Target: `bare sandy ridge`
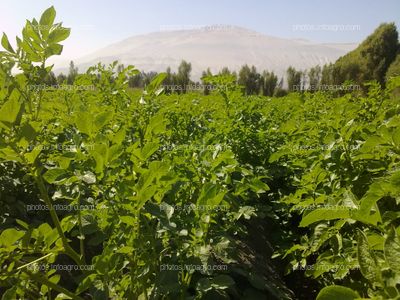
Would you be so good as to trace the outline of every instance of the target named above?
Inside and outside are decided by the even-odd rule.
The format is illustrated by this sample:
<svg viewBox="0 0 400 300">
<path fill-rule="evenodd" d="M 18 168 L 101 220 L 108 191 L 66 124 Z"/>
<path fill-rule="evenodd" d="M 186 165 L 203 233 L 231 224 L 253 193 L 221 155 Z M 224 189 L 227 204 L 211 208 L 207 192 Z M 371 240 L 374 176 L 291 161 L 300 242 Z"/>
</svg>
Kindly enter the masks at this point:
<svg viewBox="0 0 400 300">
<path fill-rule="evenodd" d="M 255 65 L 258 70 L 272 70 L 280 76 L 284 75 L 287 68 L 292 65 L 297 69 L 307 69 L 316 65 L 322 65 L 334 61 L 357 46 L 356 44 L 320 44 L 300 39 L 291 40 L 268 36 L 248 29 L 226 25 L 215 25 L 187 30 L 174 30 L 162 29 L 157 32 L 132 37 L 106 47 L 74 61 L 81 71 L 98 62 L 108 63 L 117 60 L 126 65 L 131 64 L 144 71 L 151 71 L 164 72 L 169 65 L 175 71 L 183 58 L 192 63 L 192 79 L 196 80 L 201 77 L 201 72 L 209 67 L 211 71 L 215 72 L 226 66 L 233 70 L 238 70 L 244 64 Z"/>
</svg>

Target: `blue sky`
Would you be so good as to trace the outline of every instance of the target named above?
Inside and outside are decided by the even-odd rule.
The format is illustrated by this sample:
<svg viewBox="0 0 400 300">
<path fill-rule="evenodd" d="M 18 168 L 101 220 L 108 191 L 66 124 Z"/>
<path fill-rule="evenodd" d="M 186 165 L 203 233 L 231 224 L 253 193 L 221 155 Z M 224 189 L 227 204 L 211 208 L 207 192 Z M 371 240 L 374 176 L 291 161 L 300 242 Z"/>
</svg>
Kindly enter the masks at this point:
<svg viewBox="0 0 400 300">
<path fill-rule="evenodd" d="M 330 0 L 306 0 L 302 1 L 290 0 L 271 1 L 267 0 L 204 0 L 200 1 L 182 0 L 172 0 L 164 1 L 146 0 L 142 1 L 132 0 L 67 0 L 0 0 L 0 31 L 5 31 L 10 38 L 19 33 L 26 19 L 39 18 L 42 11 L 53 4 L 57 11 L 57 21 L 63 21 L 65 26 L 72 28 L 71 37 L 66 41 L 63 55 L 65 59 L 80 57 L 109 44 L 126 38 L 133 35 L 157 31 L 161 28 L 181 27 L 185 28 L 204 25 L 223 24 L 240 26 L 273 36 L 285 38 L 303 38 L 318 42 L 342 42 L 347 43 L 360 42 L 382 22 L 395 22 L 399 29 L 400 21 L 400 0 Z M 357 25 L 351 30 L 305 30 L 304 26 L 294 31 L 295 25 L 309 25 L 313 26 L 324 25 Z"/>
</svg>

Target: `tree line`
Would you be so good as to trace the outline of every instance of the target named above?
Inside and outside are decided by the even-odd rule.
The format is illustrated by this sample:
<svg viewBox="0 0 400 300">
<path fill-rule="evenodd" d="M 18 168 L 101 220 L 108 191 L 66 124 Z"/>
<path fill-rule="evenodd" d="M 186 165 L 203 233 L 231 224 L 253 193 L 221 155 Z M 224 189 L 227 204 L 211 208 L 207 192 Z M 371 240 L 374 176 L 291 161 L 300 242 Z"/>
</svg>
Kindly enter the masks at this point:
<svg viewBox="0 0 400 300">
<path fill-rule="evenodd" d="M 163 83 L 166 94 L 176 93 L 181 94 L 191 91 L 200 91 L 208 95 L 213 88 L 203 80 L 204 78 L 211 75 L 233 75 L 237 84 L 243 86 L 243 92 L 247 95 L 282 96 L 288 92 L 296 90 L 296 86 L 301 86 L 304 82 L 307 74 L 310 81 L 317 85 L 320 80 L 321 68 L 318 66 L 311 69 L 308 73 L 299 71 L 292 67 L 289 67 L 286 73 L 286 78 L 287 82 L 285 86 L 283 77 L 279 78 L 274 72 L 265 70 L 259 73 L 255 66 L 243 65 L 238 72 L 232 71 L 227 67 L 222 68 L 219 72 L 214 74 L 208 69 L 202 72 L 201 81 L 193 81 L 191 78 L 192 65 L 188 61 L 182 60 L 178 68 L 177 72 L 173 72 L 169 66 L 166 70 L 166 77 Z M 71 60 L 68 75 L 61 73 L 57 76 L 51 71 L 44 83 L 50 85 L 73 84 L 76 78 L 79 74 L 78 69 Z M 141 72 L 128 78 L 128 87 L 141 89 L 147 86 L 158 73 L 153 71 L 147 72 Z M 124 67 L 123 65 L 118 65 L 117 72 L 121 72 Z"/>
</svg>

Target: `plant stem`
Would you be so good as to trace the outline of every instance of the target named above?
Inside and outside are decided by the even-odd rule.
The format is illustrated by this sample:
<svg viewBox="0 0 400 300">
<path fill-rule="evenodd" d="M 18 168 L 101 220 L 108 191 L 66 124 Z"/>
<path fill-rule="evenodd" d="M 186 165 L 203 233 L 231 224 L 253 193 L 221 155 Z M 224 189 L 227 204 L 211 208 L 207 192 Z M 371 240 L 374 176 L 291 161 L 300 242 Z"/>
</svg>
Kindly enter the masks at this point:
<svg viewBox="0 0 400 300">
<path fill-rule="evenodd" d="M 58 217 L 51 200 L 48 195 L 46 188 L 41 175 L 39 169 L 36 168 L 35 180 L 38 187 L 41 195 L 46 204 L 49 208 L 50 215 L 53 222 L 62 241 L 66 254 L 72 258 L 78 265 L 82 265 L 83 261 L 77 252 L 70 246 L 66 237 L 63 231 Z"/>
<path fill-rule="evenodd" d="M 78 218 L 79 234 L 80 252 L 82 260 L 85 264 L 86 259 L 85 258 L 84 243 L 84 239 L 85 237 L 83 231 L 82 221 L 81 210 L 80 211 L 81 205 L 80 196 L 79 194 L 78 201 Z"/>
<path fill-rule="evenodd" d="M 48 254 L 35 260 L 28 263 L 17 268 L 17 270 L 19 270 L 31 265 L 50 256 L 54 254 L 52 253 L 48 253 Z"/>
<path fill-rule="evenodd" d="M 75 294 L 64 288 L 52 282 L 46 278 L 40 275 L 32 273 L 28 271 L 24 270 L 23 272 L 28 275 L 31 279 L 49 287 L 50 288 L 57 291 L 58 292 L 63 293 L 71 298 L 71 299 L 76 300 L 82 300 L 84 299 L 80 297 L 75 295 Z"/>
</svg>

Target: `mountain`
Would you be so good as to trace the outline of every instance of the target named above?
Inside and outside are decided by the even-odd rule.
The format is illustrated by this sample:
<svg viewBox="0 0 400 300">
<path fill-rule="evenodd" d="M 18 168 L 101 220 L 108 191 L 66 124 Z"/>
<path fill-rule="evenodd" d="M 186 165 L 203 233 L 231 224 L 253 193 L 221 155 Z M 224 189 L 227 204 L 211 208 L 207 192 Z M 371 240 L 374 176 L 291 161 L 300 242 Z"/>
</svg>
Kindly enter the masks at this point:
<svg viewBox="0 0 400 300">
<path fill-rule="evenodd" d="M 237 70 L 244 64 L 255 65 L 258 70 L 272 70 L 279 75 L 283 75 L 289 66 L 293 66 L 297 69 L 303 69 L 332 62 L 357 46 L 353 44 L 320 44 L 301 39 L 293 40 L 268 36 L 251 30 L 233 26 L 209 26 L 203 28 L 187 30 L 161 31 L 132 37 L 108 46 L 89 55 L 76 60 L 75 63 L 81 71 L 100 61 L 106 64 L 116 60 L 125 65 L 131 64 L 144 71 L 151 71 L 164 72 L 169 65 L 174 72 L 182 59 L 192 63 L 192 78 L 197 79 L 201 77 L 201 72 L 209 67 L 213 73 L 226 66 L 233 70 Z"/>
</svg>

